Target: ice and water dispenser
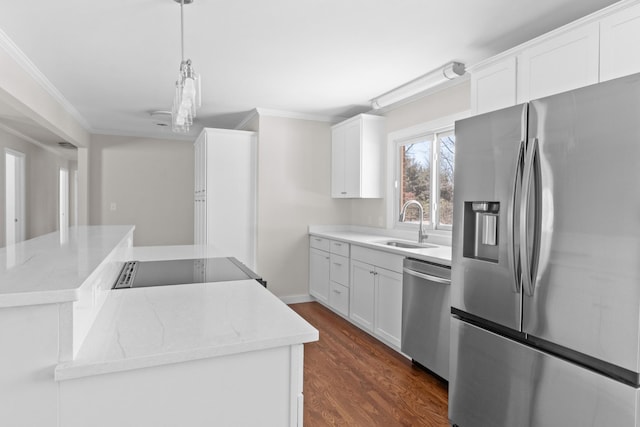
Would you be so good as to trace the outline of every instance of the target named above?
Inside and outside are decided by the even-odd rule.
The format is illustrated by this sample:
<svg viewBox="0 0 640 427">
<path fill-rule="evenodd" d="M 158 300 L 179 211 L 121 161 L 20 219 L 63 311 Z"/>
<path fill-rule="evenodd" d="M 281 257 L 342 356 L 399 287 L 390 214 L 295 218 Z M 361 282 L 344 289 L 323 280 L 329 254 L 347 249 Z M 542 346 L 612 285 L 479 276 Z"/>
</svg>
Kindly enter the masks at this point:
<svg viewBox="0 0 640 427">
<path fill-rule="evenodd" d="M 498 263 L 498 256 L 500 209 L 500 203 L 491 201 L 474 201 L 472 202 L 465 202 L 464 225 L 463 257 L 474 258 Z"/>
</svg>

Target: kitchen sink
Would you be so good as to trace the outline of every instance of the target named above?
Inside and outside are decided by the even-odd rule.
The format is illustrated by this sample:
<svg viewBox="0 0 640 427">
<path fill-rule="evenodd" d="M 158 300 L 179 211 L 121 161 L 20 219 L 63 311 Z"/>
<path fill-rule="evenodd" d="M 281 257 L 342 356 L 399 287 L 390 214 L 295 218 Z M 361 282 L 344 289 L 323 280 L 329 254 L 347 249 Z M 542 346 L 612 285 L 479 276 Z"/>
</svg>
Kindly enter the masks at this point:
<svg viewBox="0 0 640 427">
<path fill-rule="evenodd" d="M 436 246 L 427 244 L 423 244 L 411 242 L 394 240 L 384 241 L 378 243 L 380 243 L 389 246 L 405 249 L 421 249 L 436 248 Z"/>
</svg>

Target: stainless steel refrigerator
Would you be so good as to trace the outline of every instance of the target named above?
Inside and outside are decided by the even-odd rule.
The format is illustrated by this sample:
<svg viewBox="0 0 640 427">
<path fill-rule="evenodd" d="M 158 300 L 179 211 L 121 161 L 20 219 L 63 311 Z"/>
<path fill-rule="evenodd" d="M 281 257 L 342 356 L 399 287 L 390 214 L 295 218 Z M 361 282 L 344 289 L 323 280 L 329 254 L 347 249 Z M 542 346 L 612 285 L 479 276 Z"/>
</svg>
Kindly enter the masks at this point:
<svg viewBox="0 0 640 427">
<path fill-rule="evenodd" d="M 452 307 L 449 415 L 451 423 L 460 427 L 521 426 L 640 426 L 640 82 L 639 74 L 579 89 L 457 122 L 451 303 Z"/>
</svg>

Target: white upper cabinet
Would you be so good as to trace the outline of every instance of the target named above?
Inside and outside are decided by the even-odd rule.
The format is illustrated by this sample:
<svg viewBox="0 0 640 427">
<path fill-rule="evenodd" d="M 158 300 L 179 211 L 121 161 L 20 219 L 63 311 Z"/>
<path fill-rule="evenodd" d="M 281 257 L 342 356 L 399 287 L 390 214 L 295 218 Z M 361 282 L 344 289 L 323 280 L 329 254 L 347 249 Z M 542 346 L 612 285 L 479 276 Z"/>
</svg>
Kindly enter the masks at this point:
<svg viewBox="0 0 640 427">
<path fill-rule="evenodd" d="M 640 41 L 640 4 L 623 10 L 602 19 L 600 27 L 601 65 L 600 73 L 601 81 L 609 80 L 615 78 L 640 72 L 640 50 L 638 47 L 638 41 Z"/>
<path fill-rule="evenodd" d="M 518 79 L 517 97 L 519 103 L 597 83 L 599 79 L 599 22 L 592 22 L 542 41 L 523 50 L 518 59 Z"/>
<path fill-rule="evenodd" d="M 480 114 L 515 105 L 517 101 L 516 59 L 515 55 L 479 67 L 471 71 L 471 109 L 474 114 Z"/>
<path fill-rule="evenodd" d="M 332 126 L 332 177 L 331 192 L 333 198 L 383 198 L 384 179 L 384 152 L 385 126 L 383 117 L 361 114 L 353 118 Z"/>
</svg>

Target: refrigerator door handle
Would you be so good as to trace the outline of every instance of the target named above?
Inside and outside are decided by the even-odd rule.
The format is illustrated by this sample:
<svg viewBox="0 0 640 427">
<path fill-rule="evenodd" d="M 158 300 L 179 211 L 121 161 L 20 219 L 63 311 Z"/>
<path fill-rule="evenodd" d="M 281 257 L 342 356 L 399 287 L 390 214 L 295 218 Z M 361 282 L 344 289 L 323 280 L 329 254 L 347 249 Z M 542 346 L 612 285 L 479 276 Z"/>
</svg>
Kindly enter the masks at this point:
<svg viewBox="0 0 640 427">
<path fill-rule="evenodd" d="M 510 233 L 510 238 L 506 239 L 509 246 L 507 251 L 509 266 L 514 275 L 513 280 L 513 289 L 514 293 L 519 293 L 521 288 L 520 267 L 520 262 L 517 251 L 516 238 L 516 221 L 517 207 L 522 186 L 522 181 L 523 165 L 525 153 L 525 140 L 523 139 L 520 143 L 516 165 L 516 169 L 515 174 L 512 197 L 512 205 L 509 219 L 510 223 L 508 226 Z"/>
<path fill-rule="evenodd" d="M 529 221 L 529 204 L 531 184 L 534 172 L 534 162 L 538 149 L 538 140 L 536 137 L 527 149 L 522 186 L 522 194 L 520 202 L 520 221 L 519 225 L 520 245 L 520 263 L 522 274 L 522 286 L 527 295 L 533 296 L 534 290 L 534 285 L 532 275 L 532 261 L 530 259 L 528 235 Z"/>
</svg>

